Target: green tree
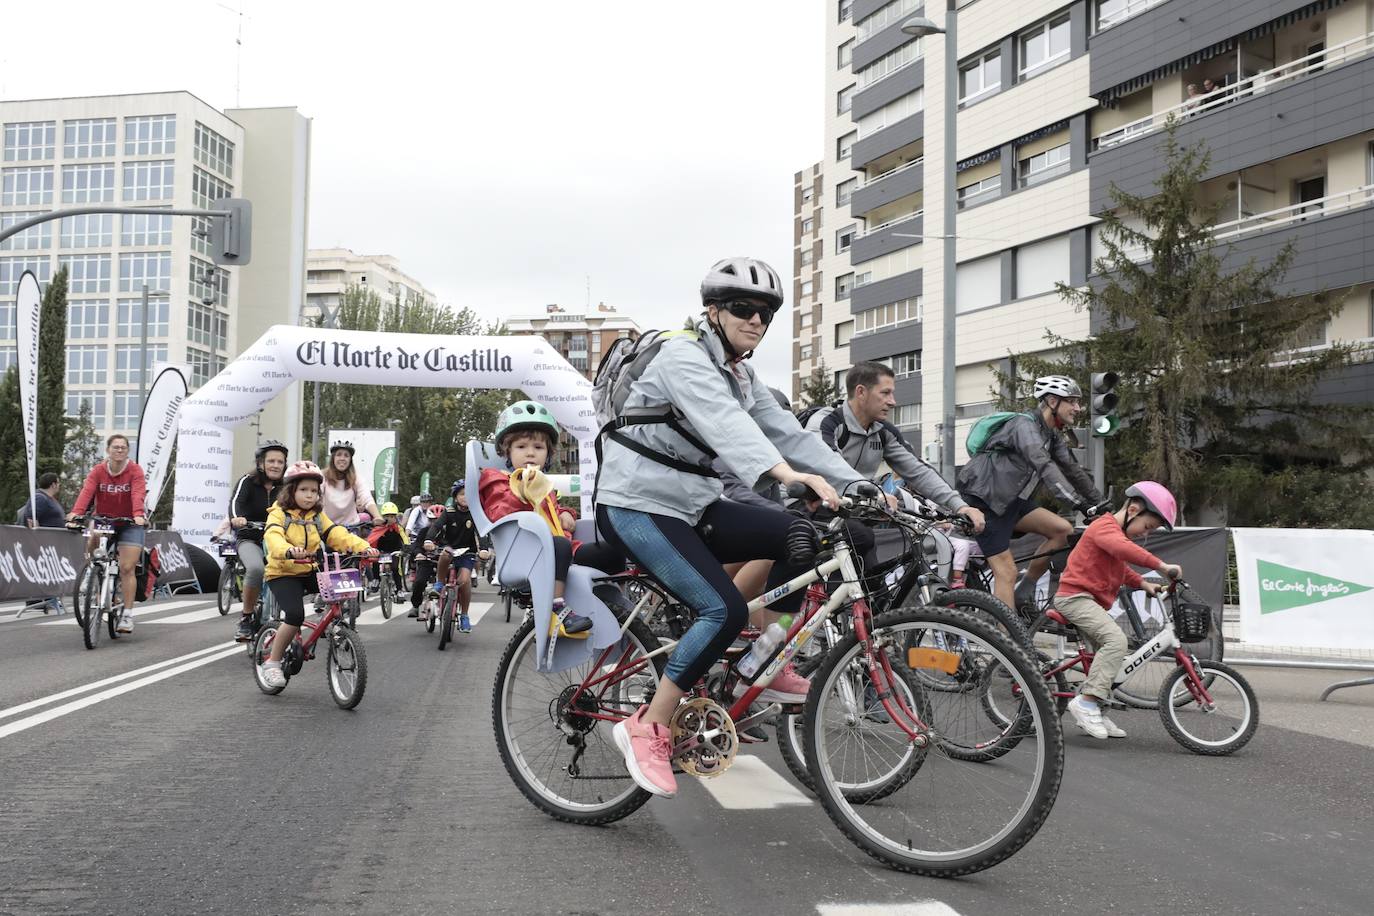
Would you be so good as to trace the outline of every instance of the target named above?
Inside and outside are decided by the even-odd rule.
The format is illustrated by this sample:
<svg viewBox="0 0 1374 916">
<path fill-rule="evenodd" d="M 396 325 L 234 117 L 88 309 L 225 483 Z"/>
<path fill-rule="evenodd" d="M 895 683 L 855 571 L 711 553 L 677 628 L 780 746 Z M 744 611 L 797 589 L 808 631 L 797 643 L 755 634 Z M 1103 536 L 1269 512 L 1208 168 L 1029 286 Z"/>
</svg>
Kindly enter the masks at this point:
<svg viewBox="0 0 1374 916">
<path fill-rule="evenodd" d="M 1086 383 L 1091 372 L 1109 370 L 1119 373 L 1123 431 L 1107 442 L 1107 483 L 1122 486 L 1137 478 L 1156 479 L 1168 485 L 1184 505 L 1204 505 L 1244 513 L 1257 491 L 1242 492 L 1236 482 L 1245 479 L 1267 493 L 1269 477 L 1304 466 L 1355 473 L 1374 465 L 1374 440 L 1367 435 L 1374 417 L 1369 408 L 1312 403 L 1312 391 L 1320 378 L 1348 363 L 1357 348 L 1340 343 L 1320 350 L 1301 350 L 1306 340 L 1342 308 L 1344 292 L 1296 296 L 1285 293 L 1283 281 L 1295 253 L 1291 242 L 1269 263 L 1250 262 L 1224 271 L 1228 247 L 1215 243 L 1211 230 L 1220 205 L 1200 203 L 1198 184 L 1208 169 L 1209 155 L 1203 147 L 1180 148 L 1170 126 L 1159 150 L 1166 165 L 1151 197 L 1136 196 L 1110 187 L 1113 210 L 1103 215 L 1102 238 L 1105 254 L 1094 265 L 1100 279 L 1081 289 L 1059 284 L 1058 293 L 1081 310 L 1087 308 L 1104 328 L 1084 341 L 1046 333 L 1049 351 L 1015 356 L 1016 379 L 999 374 L 1001 386 L 1024 398 L 1035 375 L 1062 373 Z M 1314 525 L 1327 520 L 1315 501 L 1294 516 Z"/>
<path fill-rule="evenodd" d="M 66 356 L 68 269 L 63 265 L 48 284 L 42 300 L 38 363 L 37 422 L 37 474 L 51 471 L 61 475 L 63 471 L 67 421 L 65 414 L 65 368 Z"/>
<path fill-rule="evenodd" d="M 90 401 L 82 398 L 77 416 L 68 422 L 63 458 L 66 470 L 63 474 L 59 499 L 65 508 L 71 508 L 87 475 L 103 457 L 102 442 L 94 426 Z"/>
<path fill-rule="evenodd" d="M 833 375 L 828 370 L 823 360 L 802 384 L 800 393 L 805 407 L 821 405 L 828 405 L 842 398 L 844 394 L 836 383 Z"/>
<path fill-rule="evenodd" d="M 16 366 L 11 366 L 0 381 L 0 436 L 12 446 L 0 453 L 0 522 L 12 523 L 13 515 L 29 497 L 26 453 L 23 447 L 24 437 L 20 398 L 19 372 Z"/>
</svg>

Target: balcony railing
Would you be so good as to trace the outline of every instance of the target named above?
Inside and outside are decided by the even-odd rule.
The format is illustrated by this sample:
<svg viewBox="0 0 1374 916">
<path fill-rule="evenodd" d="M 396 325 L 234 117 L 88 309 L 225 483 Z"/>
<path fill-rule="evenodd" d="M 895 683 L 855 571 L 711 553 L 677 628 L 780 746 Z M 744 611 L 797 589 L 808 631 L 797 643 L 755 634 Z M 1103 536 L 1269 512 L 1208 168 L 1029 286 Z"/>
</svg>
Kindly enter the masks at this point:
<svg viewBox="0 0 1374 916">
<path fill-rule="evenodd" d="M 1323 217 L 1367 206 L 1374 201 L 1374 183 L 1357 188 L 1333 194 L 1320 198 L 1218 224 L 1213 227 L 1213 237 L 1218 240 L 1225 240 Z"/>
<path fill-rule="evenodd" d="M 1290 83 L 1309 75 L 1363 56 L 1374 50 L 1374 31 L 1364 35 L 1262 72 L 1233 84 L 1128 123 L 1094 138 L 1094 149 L 1100 150 L 1147 135 L 1163 128 L 1170 118 L 1184 120 L 1203 116 L 1231 103 Z"/>
<path fill-rule="evenodd" d="M 923 165 L 924 161 L 923 156 L 899 165 L 871 178 L 867 179 L 853 189 L 855 191 L 871 186 L 893 175 L 911 168 Z"/>
<path fill-rule="evenodd" d="M 924 215 L 924 210 L 920 209 L 911 213 L 900 216 L 873 227 L 867 228 L 861 233 L 856 234 L 855 239 L 863 238 L 877 233 L 881 231 L 906 222 L 920 218 Z"/>
<path fill-rule="evenodd" d="M 1099 13 L 1097 28 L 1101 31 L 1125 21 L 1142 13 L 1148 9 L 1165 1 L 1166 0 L 1127 0 L 1120 9 L 1106 14 Z"/>
</svg>

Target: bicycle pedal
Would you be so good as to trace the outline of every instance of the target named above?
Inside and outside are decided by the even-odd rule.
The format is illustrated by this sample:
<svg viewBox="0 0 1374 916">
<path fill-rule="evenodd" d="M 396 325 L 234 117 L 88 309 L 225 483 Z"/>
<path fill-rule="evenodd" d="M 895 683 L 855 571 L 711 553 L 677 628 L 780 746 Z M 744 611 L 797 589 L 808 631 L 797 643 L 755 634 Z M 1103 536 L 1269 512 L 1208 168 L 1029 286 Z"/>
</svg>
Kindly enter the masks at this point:
<svg viewBox="0 0 1374 916">
<path fill-rule="evenodd" d="M 750 727 L 741 729 L 737 727 L 736 733 L 741 743 L 750 744 L 770 743 L 771 738 L 760 726 L 756 725 Z"/>
</svg>

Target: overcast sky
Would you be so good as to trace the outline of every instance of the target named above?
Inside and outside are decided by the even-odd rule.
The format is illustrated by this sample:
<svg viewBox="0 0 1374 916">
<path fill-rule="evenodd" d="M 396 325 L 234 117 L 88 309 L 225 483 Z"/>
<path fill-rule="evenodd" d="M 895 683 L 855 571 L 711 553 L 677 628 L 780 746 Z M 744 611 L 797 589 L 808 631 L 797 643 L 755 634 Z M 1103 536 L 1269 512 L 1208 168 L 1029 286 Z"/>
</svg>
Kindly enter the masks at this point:
<svg viewBox="0 0 1374 916">
<path fill-rule="evenodd" d="M 448 305 L 471 307 L 488 317 L 540 311 L 547 302 L 577 307 L 603 300 L 649 327 L 675 326 L 696 308 L 699 279 L 718 257 L 743 253 L 768 260 L 791 288 L 792 175 L 822 155 L 824 65 L 822 0 L 701 0 L 675 5 L 623 0 L 592 2 L 309 2 L 243 0 L 242 107 L 294 106 L 313 121 L 310 245 L 390 254 Z M 238 0 L 133 0 L 123 3 L 66 0 L 24 6 L 0 53 L 0 97 L 15 99 L 187 89 L 220 109 L 235 107 L 235 40 Z M 784 313 L 757 356 L 763 377 L 785 389 L 790 369 L 790 318 Z"/>
</svg>

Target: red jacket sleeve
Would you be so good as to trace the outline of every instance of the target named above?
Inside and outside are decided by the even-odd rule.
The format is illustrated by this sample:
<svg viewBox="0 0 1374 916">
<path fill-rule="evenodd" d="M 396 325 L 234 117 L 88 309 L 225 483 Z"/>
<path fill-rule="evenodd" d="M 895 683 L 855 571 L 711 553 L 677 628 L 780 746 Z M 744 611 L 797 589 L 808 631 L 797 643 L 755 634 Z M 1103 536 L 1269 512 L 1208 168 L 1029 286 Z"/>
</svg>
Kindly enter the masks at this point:
<svg viewBox="0 0 1374 916">
<path fill-rule="evenodd" d="M 146 517 L 146 478 L 142 469 L 138 464 L 131 462 L 133 470 L 131 483 L 132 517 Z"/>
<path fill-rule="evenodd" d="M 1125 571 L 1124 578 L 1125 584 L 1130 586 L 1133 590 L 1139 590 L 1143 588 L 1144 580 L 1142 576 L 1133 569 L 1128 566 Z"/>
<path fill-rule="evenodd" d="M 489 520 L 494 521 L 512 513 L 523 511 L 531 511 L 531 507 L 516 497 L 510 488 L 509 475 L 497 468 L 486 468 L 481 473 L 479 481 L 479 499 L 483 510 Z"/>
<path fill-rule="evenodd" d="M 97 484 L 97 475 L 101 473 L 104 464 L 96 466 L 88 475 L 72 508 L 73 515 L 84 515 L 93 499 Z"/>
<path fill-rule="evenodd" d="M 1101 526 L 1098 541 L 1099 548 L 1115 558 L 1130 564 L 1150 569 L 1156 568 L 1162 564 L 1161 560 L 1128 538 L 1120 526 L 1114 524 Z M 1136 580 L 1141 578 L 1132 571 L 1127 569 L 1128 584 L 1134 584 L 1139 588 L 1139 583 L 1131 583 L 1129 577 L 1135 575 Z"/>
</svg>

